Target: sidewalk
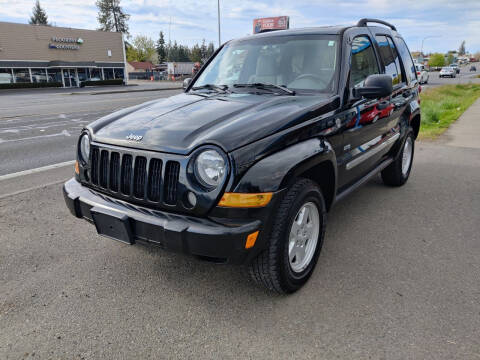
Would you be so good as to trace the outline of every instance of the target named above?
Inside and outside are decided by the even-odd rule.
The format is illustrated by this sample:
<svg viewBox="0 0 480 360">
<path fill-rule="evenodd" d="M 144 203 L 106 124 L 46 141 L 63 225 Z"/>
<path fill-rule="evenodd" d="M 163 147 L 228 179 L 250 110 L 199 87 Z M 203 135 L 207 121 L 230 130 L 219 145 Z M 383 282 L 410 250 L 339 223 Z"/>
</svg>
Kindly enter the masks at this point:
<svg viewBox="0 0 480 360">
<path fill-rule="evenodd" d="M 461 147 L 475 148 L 480 149 L 480 99 L 479 99 L 462 114 L 458 120 L 453 123 L 445 133 L 440 136 L 439 141 L 445 145 Z"/>
</svg>

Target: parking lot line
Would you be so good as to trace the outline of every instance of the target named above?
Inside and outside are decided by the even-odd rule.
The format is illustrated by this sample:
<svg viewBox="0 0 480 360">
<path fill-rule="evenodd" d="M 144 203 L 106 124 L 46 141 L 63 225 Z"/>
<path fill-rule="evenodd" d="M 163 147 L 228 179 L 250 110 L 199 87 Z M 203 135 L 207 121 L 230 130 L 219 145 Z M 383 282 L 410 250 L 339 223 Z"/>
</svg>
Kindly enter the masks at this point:
<svg viewBox="0 0 480 360">
<path fill-rule="evenodd" d="M 0 181 L 11 179 L 23 176 L 41 172 L 66 166 L 70 166 L 74 164 L 76 160 L 73 160 L 69 161 L 63 162 L 36 168 L 22 171 L 8 174 L 0 176 Z"/>
</svg>

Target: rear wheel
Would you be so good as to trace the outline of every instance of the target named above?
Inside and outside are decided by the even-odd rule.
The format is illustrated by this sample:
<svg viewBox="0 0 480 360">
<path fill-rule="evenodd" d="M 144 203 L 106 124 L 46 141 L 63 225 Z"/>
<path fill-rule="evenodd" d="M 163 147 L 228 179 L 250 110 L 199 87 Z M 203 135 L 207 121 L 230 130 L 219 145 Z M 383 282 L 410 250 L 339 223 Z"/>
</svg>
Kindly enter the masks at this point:
<svg viewBox="0 0 480 360">
<path fill-rule="evenodd" d="M 268 243 L 268 248 L 249 264 L 249 274 L 255 282 L 271 290 L 281 293 L 293 293 L 306 283 L 313 272 L 319 256 L 323 242 L 326 222 L 326 209 L 324 199 L 320 188 L 313 181 L 306 179 L 299 179 L 294 185 L 289 188 L 275 214 L 274 222 Z"/>
<path fill-rule="evenodd" d="M 394 162 L 393 162 L 381 172 L 382 180 L 386 185 L 395 186 L 401 186 L 406 183 L 409 177 L 411 170 L 414 154 L 414 139 L 413 130 L 410 128 L 405 140 L 402 148 L 401 153 Z"/>
</svg>

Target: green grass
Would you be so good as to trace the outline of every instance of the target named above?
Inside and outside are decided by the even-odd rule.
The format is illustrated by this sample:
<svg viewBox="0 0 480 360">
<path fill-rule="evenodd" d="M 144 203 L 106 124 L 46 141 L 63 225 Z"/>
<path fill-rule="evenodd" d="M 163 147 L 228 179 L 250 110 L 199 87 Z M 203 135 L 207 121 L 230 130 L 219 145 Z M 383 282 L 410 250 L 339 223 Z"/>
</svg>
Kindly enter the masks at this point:
<svg viewBox="0 0 480 360">
<path fill-rule="evenodd" d="M 480 96 L 480 84 L 461 84 L 457 85 L 447 85 L 430 89 L 420 94 L 421 102 L 421 120 L 420 139 L 434 139 L 440 135 L 455 121 L 459 118 L 461 114 L 477 100 Z"/>
</svg>

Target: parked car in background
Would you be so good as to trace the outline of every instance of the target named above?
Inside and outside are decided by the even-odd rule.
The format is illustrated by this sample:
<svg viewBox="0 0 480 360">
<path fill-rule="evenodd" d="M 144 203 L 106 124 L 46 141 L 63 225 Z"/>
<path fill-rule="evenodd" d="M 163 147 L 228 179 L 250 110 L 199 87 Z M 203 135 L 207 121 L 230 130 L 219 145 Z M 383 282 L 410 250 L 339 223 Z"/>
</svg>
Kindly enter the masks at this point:
<svg viewBox="0 0 480 360">
<path fill-rule="evenodd" d="M 425 70 L 425 66 L 422 64 L 415 64 L 416 71 L 417 73 L 417 77 L 420 84 L 427 84 L 429 79 L 429 75 L 427 71 Z"/>
<path fill-rule="evenodd" d="M 8 84 L 13 83 L 13 78 L 11 74 L 9 73 L 0 73 L 0 84 Z"/>
<path fill-rule="evenodd" d="M 439 76 L 440 78 L 447 77 L 455 78 L 456 76 L 456 72 L 454 68 L 450 67 L 443 67 L 440 71 Z"/>
<path fill-rule="evenodd" d="M 460 72 L 460 68 L 457 63 L 454 63 L 449 66 L 451 67 L 455 70 L 456 74 L 459 74 Z"/>
<path fill-rule="evenodd" d="M 477 71 L 476 66 L 472 65 L 470 68 L 470 71 L 475 71 L 476 72 Z"/>
</svg>

